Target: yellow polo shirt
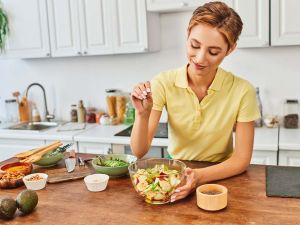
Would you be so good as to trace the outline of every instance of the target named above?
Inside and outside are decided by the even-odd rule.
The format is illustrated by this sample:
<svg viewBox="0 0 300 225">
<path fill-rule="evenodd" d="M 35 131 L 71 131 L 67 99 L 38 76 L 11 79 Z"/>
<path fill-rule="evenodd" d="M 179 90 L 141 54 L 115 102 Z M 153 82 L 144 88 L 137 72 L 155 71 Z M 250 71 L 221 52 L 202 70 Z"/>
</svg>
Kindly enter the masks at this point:
<svg viewBox="0 0 300 225">
<path fill-rule="evenodd" d="M 153 98 L 153 110 L 162 111 L 165 106 L 168 113 L 169 135 L 170 143 L 168 147 L 168 151 L 171 157 L 177 159 L 218 162 L 223 161 L 230 157 L 233 151 L 232 133 L 233 127 L 236 121 L 243 122 L 253 121 L 259 118 L 260 114 L 256 100 L 256 93 L 254 87 L 248 82 L 219 67 L 212 83 L 208 89 L 208 94 L 199 102 L 196 95 L 188 85 L 187 74 L 187 65 L 181 68 L 161 73 L 154 78 L 151 82 L 151 86 Z"/>
</svg>

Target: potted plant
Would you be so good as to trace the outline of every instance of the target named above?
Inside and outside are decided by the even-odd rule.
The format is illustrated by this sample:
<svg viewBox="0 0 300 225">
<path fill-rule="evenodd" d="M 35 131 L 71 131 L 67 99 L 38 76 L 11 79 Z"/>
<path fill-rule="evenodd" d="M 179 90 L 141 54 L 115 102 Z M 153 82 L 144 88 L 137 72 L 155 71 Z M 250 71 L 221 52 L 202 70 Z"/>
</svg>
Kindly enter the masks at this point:
<svg viewBox="0 0 300 225">
<path fill-rule="evenodd" d="M 0 52 L 3 52 L 5 47 L 5 43 L 8 33 L 9 30 L 8 25 L 8 18 L 0 2 Z"/>
</svg>

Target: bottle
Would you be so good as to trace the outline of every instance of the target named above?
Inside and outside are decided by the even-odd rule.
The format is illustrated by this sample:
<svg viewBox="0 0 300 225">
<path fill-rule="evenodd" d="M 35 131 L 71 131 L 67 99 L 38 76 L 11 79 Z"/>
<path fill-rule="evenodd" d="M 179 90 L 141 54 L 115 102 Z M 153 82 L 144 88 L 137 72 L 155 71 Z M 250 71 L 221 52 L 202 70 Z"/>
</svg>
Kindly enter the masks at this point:
<svg viewBox="0 0 300 225">
<path fill-rule="evenodd" d="M 78 106 L 78 121 L 79 123 L 83 123 L 85 122 L 86 112 L 85 108 L 83 104 L 83 100 L 80 100 Z"/>
<path fill-rule="evenodd" d="M 287 99 L 284 104 L 284 127 L 287 128 L 298 128 L 298 119 L 299 121 L 298 110 L 299 106 L 298 101 L 297 99 Z"/>
<path fill-rule="evenodd" d="M 70 117 L 70 121 L 73 122 L 78 122 L 77 107 L 77 105 L 76 104 L 72 104 L 71 106 Z"/>
<path fill-rule="evenodd" d="M 124 124 L 130 125 L 134 123 L 135 117 L 135 110 L 130 100 L 129 100 L 126 105 L 126 109 L 124 121 Z"/>
<path fill-rule="evenodd" d="M 37 105 L 33 103 L 32 114 L 32 122 L 40 122 L 41 121 L 41 117 L 39 112 L 36 106 Z"/>
<path fill-rule="evenodd" d="M 260 96 L 259 89 L 257 86 L 256 91 L 256 99 L 259 109 L 261 117 L 259 119 L 255 120 L 255 127 L 262 127 L 263 125 L 263 113 L 262 106 L 262 102 Z"/>
<path fill-rule="evenodd" d="M 29 104 L 26 97 L 24 96 L 23 96 L 19 104 L 19 110 L 20 122 L 28 122 L 29 120 Z"/>
</svg>

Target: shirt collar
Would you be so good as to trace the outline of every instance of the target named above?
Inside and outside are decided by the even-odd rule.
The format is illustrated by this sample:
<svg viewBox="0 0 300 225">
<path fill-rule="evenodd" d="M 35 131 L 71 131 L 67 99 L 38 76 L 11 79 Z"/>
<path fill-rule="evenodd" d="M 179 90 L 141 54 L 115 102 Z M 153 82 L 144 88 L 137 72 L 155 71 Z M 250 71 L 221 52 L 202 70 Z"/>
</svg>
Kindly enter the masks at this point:
<svg viewBox="0 0 300 225">
<path fill-rule="evenodd" d="M 188 88 L 187 69 L 187 67 L 188 65 L 185 66 L 179 69 L 176 75 L 175 86 L 182 88 Z M 213 81 L 209 88 L 210 89 L 217 91 L 218 91 L 221 89 L 225 76 L 224 70 L 222 68 L 218 67 L 217 72 Z"/>
</svg>

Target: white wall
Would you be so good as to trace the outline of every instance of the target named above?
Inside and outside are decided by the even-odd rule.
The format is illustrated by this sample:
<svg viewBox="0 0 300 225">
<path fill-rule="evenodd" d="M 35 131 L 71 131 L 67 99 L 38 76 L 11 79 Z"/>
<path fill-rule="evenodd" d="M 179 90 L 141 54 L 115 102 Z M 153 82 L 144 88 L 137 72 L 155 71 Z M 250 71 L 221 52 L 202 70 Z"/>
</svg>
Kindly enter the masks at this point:
<svg viewBox="0 0 300 225">
<path fill-rule="evenodd" d="M 65 120 L 69 119 L 70 105 L 78 102 L 79 99 L 83 99 L 86 106 L 95 106 L 101 109 L 105 109 L 105 88 L 118 88 L 129 92 L 135 84 L 141 81 L 148 80 L 160 71 L 181 66 L 186 63 L 185 46 L 186 25 L 191 12 L 161 14 L 161 51 L 147 54 L 138 54 L 103 56 L 77 57 L 19 60 L 0 60 L 0 118 L 5 116 L 4 99 L 11 98 L 11 93 L 16 90 L 23 92 L 30 83 L 38 82 L 45 86 L 47 94 L 50 114 L 54 109 L 57 117 Z M 222 67 L 248 80 L 254 85 L 260 87 L 264 108 L 264 112 L 282 115 L 283 98 L 300 98 L 300 75 L 298 67 L 300 56 L 300 45 L 291 47 L 277 47 L 242 49 L 238 49 L 222 62 Z M 40 89 L 34 87 L 29 97 L 38 102 L 38 106 L 42 112 Z"/>
</svg>

